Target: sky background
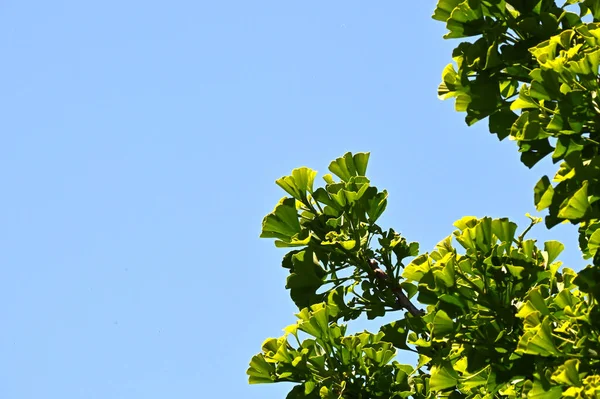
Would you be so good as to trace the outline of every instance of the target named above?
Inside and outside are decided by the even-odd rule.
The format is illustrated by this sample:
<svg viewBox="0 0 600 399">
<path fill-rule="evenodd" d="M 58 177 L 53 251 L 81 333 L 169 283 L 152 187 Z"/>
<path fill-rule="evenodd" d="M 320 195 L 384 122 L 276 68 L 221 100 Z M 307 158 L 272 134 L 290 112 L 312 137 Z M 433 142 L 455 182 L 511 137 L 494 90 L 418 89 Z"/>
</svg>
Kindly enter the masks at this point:
<svg viewBox="0 0 600 399">
<path fill-rule="evenodd" d="M 526 226 L 525 212 L 534 212 L 532 186 L 553 168 L 548 161 L 530 171 L 520 163 L 514 142 L 498 142 L 483 123 L 468 129 L 450 101 L 437 100 L 436 89 L 455 42 L 443 41 L 444 25 L 429 19 L 436 1 L 169 1 L 3 1 L 0 6 L 0 110 L 0 376 L 0 398 L 12 399 L 285 398 L 289 385 L 247 385 L 245 369 L 265 338 L 281 335 L 281 329 L 295 321 L 293 305 L 284 287 L 286 274 L 280 266 L 281 253 L 270 240 L 258 240 L 262 219 L 284 194 L 273 181 L 300 166 L 309 166 L 324 174 L 330 161 L 348 151 L 371 151 L 368 175 L 374 184 L 390 191 L 389 206 L 382 222 L 428 250 L 453 230 L 452 223 L 464 215 L 508 216 Z M 581 268 L 574 227 L 561 225 L 549 232 L 541 225 L 531 234 L 539 239 L 561 239 L 568 247 L 561 259 L 572 267 Z M 353 331 L 372 326 L 360 320 L 351 327 Z"/>
</svg>

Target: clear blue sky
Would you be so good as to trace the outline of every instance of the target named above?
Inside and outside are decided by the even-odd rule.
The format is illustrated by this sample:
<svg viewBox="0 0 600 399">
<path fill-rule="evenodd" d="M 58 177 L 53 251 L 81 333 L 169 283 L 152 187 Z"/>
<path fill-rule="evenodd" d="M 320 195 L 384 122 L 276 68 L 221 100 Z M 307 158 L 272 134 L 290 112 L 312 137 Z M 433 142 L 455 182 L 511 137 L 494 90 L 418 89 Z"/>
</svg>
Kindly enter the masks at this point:
<svg viewBox="0 0 600 399">
<path fill-rule="evenodd" d="M 452 222 L 464 215 L 509 216 L 524 224 L 524 212 L 533 212 L 532 188 L 549 163 L 530 171 L 520 164 L 514 142 L 498 142 L 482 125 L 467 129 L 452 103 L 437 100 L 436 89 L 454 43 L 442 40 L 443 26 L 430 19 L 435 1 L 136 1 L 6 1 L 0 7 L 0 110 L 0 180 L 0 398 L 12 399 L 284 398 L 288 386 L 247 386 L 245 372 L 249 360 L 267 336 L 279 336 L 283 327 L 294 322 L 293 307 L 284 288 L 285 273 L 279 266 L 281 254 L 270 241 L 258 239 L 261 221 L 282 195 L 273 181 L 298 166 L 310 166 L 323 173 L 329 161 L 347 151 L 371 151 L 370 176 L 375 184 L 391 191 L 385 225 L 392 226 L 427 250 L 452 231 Z M 541 226 L 532 235 L 565 240 L 569 247 L 562 259 L 580 268 L 574 227 L 562 226 L 547 233 Z M 354 330 L 368 325 L 359 321 Z"/>
</svg>

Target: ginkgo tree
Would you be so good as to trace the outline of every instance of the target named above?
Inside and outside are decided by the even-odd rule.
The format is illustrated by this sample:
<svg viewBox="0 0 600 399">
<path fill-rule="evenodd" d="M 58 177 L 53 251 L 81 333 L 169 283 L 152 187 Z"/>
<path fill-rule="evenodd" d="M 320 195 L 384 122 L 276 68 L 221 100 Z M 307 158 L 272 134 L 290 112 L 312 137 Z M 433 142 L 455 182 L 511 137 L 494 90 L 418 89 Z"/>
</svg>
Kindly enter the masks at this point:
<svg viewBox="0 0 600 399">
<path fill-rule="evenodd" d="M 582 257 L 592 262 L 578 273 L 558 261 L 564 244 L 553 240 L 540 244 L 528 237 L 531 227 L 543 220 L 530 215 L 531 223 L 521 228 L 507 219 L 465 217 L 454 223 L 455 230 L 426 252 L 394 230 L 377 224 L 387 205 L 388 193 L 373 186 L 367 177 L 368 153 L 348 153 L 332 162 L 321 186 L 316 181 L 316 171 L 301 167 L 276 182 L 287 194 L 263 220 L 261 237 L 275 239 L 276 246 L 289 249 L 281 264 L 289 271 L 286 286 L 299 310 L 296 323 L 284 329 L 283 337 L 266 339 L 261 352 L 252 358 L 248 372 L 250 383 L 295 382 L 287 398 L 548 398 L 600 398 L 600 154 L 600 107 L 598 70 L 600 58 L 600 0 L 558 2 L 551 0 L 439 0 L 432 17 L 446 24 L 446 38 L 467 38 L 452 51 L 453 63 L 444 69 L 438 95 L 442 98 L 454 98 L 457 111 L 465 112 L 468 126 L 487 118 L 490 132 L 515 141 L 523 163 L 529 168 L 548 155 L 558 167 L 554 177 L 542 176 L 533 189 L 535 209 L 546 212 L 545 225 L 549 228 L 563 222 L 577 224 Z M 346 334 L 346 324 L 364 315 L 371 320 L 382 316 L 393 311 L 398 320 L 382 325 L 377 333 Z M 394 359 L 399 350 L 417 354 L 417 364 L 404 365 Z"/>
</svg>

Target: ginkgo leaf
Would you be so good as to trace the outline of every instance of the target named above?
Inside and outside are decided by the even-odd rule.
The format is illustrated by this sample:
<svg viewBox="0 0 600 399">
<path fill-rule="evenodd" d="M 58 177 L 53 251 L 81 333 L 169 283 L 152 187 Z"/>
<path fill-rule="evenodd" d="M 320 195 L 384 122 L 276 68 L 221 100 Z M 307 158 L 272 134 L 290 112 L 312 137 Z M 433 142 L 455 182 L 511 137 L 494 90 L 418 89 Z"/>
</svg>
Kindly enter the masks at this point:
<svg viewBox="0 0 600 399">
<path fill-rule="evenodd" d="M 338 158 L 330 163 L 329 168 L 330 171 L 341 179 L 346 182 L 350 180 L 354 176 L 365 176 L 369 158 L 369 153 L 357 153 L 353 155 L 352 153 L 348 152 L 342 157 Z"/>
<path fill-rule="evenodd" d="M 263 238 L 277 238 L 283 241 L 290 242 L 293 236 L 301 232 L 296 205 L 296 200 L 292 198 L 282 198 L 272 213 L 268 214 L 263 220 L 262 229 L 260 237 Z"/>
<path fill-rule="evenodd" d="M 579 219 L 583 217 L 586 213 L 589 207 L 588 193 L 587 192 L 588 182 L 584 181 L 580 189 L 577 191 L 561 205 L 561 208 L 558 214 L 558 217 L 566 219 Z"/>
<path fill-rule="evenodd" d="M 453 368 L 451 363 L 447 361 L 443 361 L 439 366 L 435 366 L 431 369 L 430 388 L 433 392 L 436 392 L 450 388 L 455 387 L 459 379 L 459 376 Z"/>
</svg>

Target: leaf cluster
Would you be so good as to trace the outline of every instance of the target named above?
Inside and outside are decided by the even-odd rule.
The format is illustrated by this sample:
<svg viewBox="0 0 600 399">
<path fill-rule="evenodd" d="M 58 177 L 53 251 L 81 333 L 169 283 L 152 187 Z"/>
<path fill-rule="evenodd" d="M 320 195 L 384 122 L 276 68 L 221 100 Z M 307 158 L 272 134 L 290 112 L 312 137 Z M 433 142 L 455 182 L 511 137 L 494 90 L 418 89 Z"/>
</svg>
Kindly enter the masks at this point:
<svg viewBox="0 0 600 399">
<path fill-rule="evenodd" d="M 534 204 L 538 211 L 547 210 L 545 225 L 550 228 L 565 221 L 578 225 L 581 254 L 594 263 L 577 273 L 557 260 L 564 247 L 559 241 L 549 241 L 539 245 L 527 235 L 542 219 L 530 216 L 531 223 L 520 233 L 516 224 L 507 219 L 464 217 L 456 222 L 454 231 L 426 253 L 395 230 L 377 224 L 387 205 L 388 193 L 373 186 L 366 175 L 369 153 L 347 154 L 331 162 L 322 187 L 315 188 L 316 171 L 303 167 L 275 181 L 287 194 L 263 220 L 261 237 L 275 239 L 275 246 L 288 249 L 281 266 L 289 271 L 286 286 L 299 311 L 297 323 L 285 328 L 283 337 L 267 339 L 247 370 L 250 383 L 295 382 L 287 398 L 540 398 L 600 398 L 600 154 L 600 78 L 600 0 L 439 0 L 432 17 L 446 25 L 448 39 L 464 39 L 452 52 L 453 63 L 444 68 L 438 94 L 443 99 L 454 98 L 457 111 L 465 112 L 468 126 L 487 118 L 490 132 L 516 142 L 523 163 L 530 168 L 549 155 L 558 168 L 552 179 L 544 175 L 534 187 Z M 347 334 L 346 323 L 360 317 L 377 318 L 391 312 L 398 317 L 375 333 Z M 393 360 L 401 350 L 417 354 L 418 362 L 412 367 Z"/>
<path fill-rule="evenodd" d="M 290 271 L 286 286 L 299 309 L 297 323 L 286 328 L 283 337 L 266 339 L 260 353 L 252 359 L 248 372 L 251 383 L 296 382 L 287 398 L 456 397 L 518 397 L 529 395 L 544 397 L 593 397 L 589 388 L 600 376 L 600 325 L 597 302 L 600 286 L 596 267 L 585 268 L 580 274 L 562 266 L 557 258 L 564 248 L 560 242 L 548 241 L 540 248 L 525 236 L 540 219 L 531 217 L 531 224 L 517 236 L 517 225 L 506 219 L 465 217 L 455 223 L 456 230 L 429 253 L 419 253 L 417 244 L 408 242 L 392 229 L 384 230 L 376 222 L 386 205 L 387 193 L 372 186 L 365 175 L 369 154 L 347 154 L 331 163 L 330 169 L 341 181 L 326 174 L 324 187 L 314 189 L 315 172 L 305 167 L 276 181 L 288 194 L 264 220 L 262 236 L 276 239 L 276 246 L 290 248 L 281 265 Z M 346 326 L 340 320 L 350 321 L 364 314 L 371 319 L 399 309 L 406 312 L 395 321 L 382 326 L 379 332 L 346 335 Z M 418 353 L 419 361 L 415 368 L 393 360 L 398 350 Z M 410 303 L 410 297 L 426 308 L 418 309 Z"/>
<path fill-rule="evenodd" d="M 325 186 L 313 189 L 316 172 L 306 167 L 295 169 L 291 175 L 280 178 L 275 182 L 291 196 L 282 198 L 272 212 L 263 219 L 261 238 L 276 238 L 275 244 L 279 247 L 298 248 L 286 253 L 281 266 L 290 270 L 286 287 L 290 290 L 291 298 L 300 309 L 317 303 L 328 301 L 339 308 L 339 316 L 347 320 L 356 318 L 363 312 L 370 318 L 383 315 L 386 311 L 399 309 L 395 292 L 400 288 L 395 284 L 401 271 L 404 259 L 417 254 L 419 245 L 407 241 L 392 229 L 384 231 L 376 222 L 387 206 L 387 192 L 378 190 L 365 175 L 369 157 L 369 153 L 347 154 L 330 163 L 329 169 L 339 180 L 329 174 L 324 176 Z M 380 266 L 373 268 L 374 260 Z"/>
<path fill-rule="evenodd" d="M 490 131 L 502 140 L 508 137 L 516 142 L 524 164 L 530 168 L 548 155 L 559 166 L 552 180 L 544 175 L 535 187 L 534 201 L 538 211 L 548 209 L 546 224 L 548 228 L 565 221 L 579 225 L 581 250 L 586 257 L 595 257 L 600 246 L 600 158 L 598 154 L 600 139 L 600 109 L 598 69 L 600 62 L 600 19 L 600 2 L 587 0 L 583 1 L 572 0 L 559 4 L 552 0 L 527 1 L 483 0 L 439 0 L 433 18 L 444 22 L 448 31 L 446 38 L 471 38 L 456 47 L 453 52 L 454 63 L 447 66 L 444 70 L 438 93 L 441 99 L 455 98 L 456 109 L 467 113 L 466 122 L 470 125 L 487 117 Z"/>
</svg>

